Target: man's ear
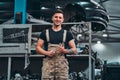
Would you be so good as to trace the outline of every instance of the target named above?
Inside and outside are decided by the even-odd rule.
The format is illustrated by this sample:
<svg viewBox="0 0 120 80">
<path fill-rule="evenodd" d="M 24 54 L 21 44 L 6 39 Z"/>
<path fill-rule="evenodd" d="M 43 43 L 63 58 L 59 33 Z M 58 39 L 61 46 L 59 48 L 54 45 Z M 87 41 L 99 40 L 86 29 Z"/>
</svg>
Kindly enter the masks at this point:
<svg viewBox="0 0 120 80">
<path fill-rule="evenodd" d="M 62 22 L 64 22 L 64 17 L 63 20 Z"/>
</svg>

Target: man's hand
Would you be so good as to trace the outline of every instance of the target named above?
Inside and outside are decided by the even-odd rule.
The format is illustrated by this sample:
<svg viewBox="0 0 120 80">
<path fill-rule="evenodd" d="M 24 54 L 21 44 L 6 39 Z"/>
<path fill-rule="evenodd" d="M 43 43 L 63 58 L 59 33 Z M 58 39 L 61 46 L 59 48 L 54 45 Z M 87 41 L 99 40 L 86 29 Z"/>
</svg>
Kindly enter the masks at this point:
<svg viewBox="0 0 120 80">
<path fill-rule="evenodd" d="M 46 55 L 50 57 L 53 57 L 55 55 L 55 51 L 51 50 L 46 52 L 48 53 Z"/>
<path fill-rule="evenodd" d="M 65 53 L 65 49 L 66 50 L 63 42 L 61 45 L 57 47 L 57 51 L 61 53 Z"/>
</svg>

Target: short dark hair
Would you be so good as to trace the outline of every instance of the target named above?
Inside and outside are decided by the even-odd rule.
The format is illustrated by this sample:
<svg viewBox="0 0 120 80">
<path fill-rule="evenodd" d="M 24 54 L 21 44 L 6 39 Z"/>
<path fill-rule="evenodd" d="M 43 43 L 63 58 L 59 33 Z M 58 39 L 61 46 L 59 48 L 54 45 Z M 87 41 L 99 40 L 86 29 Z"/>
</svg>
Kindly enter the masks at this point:
<svg viewBox="0 0 120 80">
<path fill-rule="evenodd" d="M 53 16 L 55 13 L 60 13 L 64 14 L 62 10 L 58 9 L 57 9 L 53 12 Z"/>
</svg>

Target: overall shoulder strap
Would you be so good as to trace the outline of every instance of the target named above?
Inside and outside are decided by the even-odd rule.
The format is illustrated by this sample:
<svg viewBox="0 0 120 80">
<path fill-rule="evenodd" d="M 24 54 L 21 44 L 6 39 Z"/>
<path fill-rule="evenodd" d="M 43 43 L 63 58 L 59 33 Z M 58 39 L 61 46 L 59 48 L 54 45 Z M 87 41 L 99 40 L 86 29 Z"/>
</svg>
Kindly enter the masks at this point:
<svg viewBox="0 0 120 80">
<path fill-rule="evenodd" d="M 66 40 L 66 38 L 67 30 L 64 30 L 63 37 L 63 42 L 67 41 Z"/>
<path fill-rule="evenodd" d="M 46 36 L 47 42 L 51 41 L 49 39 L 49 31 L 50 30 L 46 29 Z"/>
<path fill-rule="evenodd" d="M 46 29 L 46 38 L 48 43 L 50 41 L 49 36 L 49 31 L 50 30 Z M 67 41 L 66 40 L 66 36 L 67 32 L 68 31 L 64 30 L 63 37 L 63 42 Z"/>
</svg>

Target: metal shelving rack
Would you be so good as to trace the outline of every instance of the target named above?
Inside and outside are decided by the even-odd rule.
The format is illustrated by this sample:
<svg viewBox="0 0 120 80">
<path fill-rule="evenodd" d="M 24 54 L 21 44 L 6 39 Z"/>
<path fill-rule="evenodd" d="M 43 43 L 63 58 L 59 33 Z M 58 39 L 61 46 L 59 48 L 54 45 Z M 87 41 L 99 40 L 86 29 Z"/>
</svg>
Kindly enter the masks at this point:
<svg viewBox="0 0 120 80">
<path fill-rule="evenodd" d="M 83 24 L 87 24 L 89 29 L 89 55 L 87 55 L 89 58 L 89 80 L 94 80 L 94 63 L 94 59 L 91 54 L 91 47 L 92 39 L 91 35 L 92 35 L 91 27 L 91 23 L 89 22 L 73 22 L 69 23 L 62 23 L 65 25 L 70 25 Z M 9 54 L 11 55 L 7 54 L 0 54 L 0 57 L 8 57 L 8 69 L 7 76 L 7 80 L 11 80 L 10 79 L 11 74 L 10 76 L 11 70 L 11 66 L 12 62 L 11 64 L 12 57 L 25 57 L 25 67 L 27 67 L 27 61 L 29 57 L 44 57 L 40 55 L 34 55 L 24 56 L 28 54 L 26 53 L 30 51 L 28 51 L 30 47 L 25 47 L 25 48 L 27 52 L 26 51 L 25 55 L 21 55 Z M 28 35 L 30 35 L 29 38 L 30 36 L 29 41 L 31 37 L 30 37 L 32 34 L 32 29 L 30 34 Z M 28 44 L 26 44 L 26 46 L 32 44 L 30 43 Z M 68 57 L 72 57 L 72 55 L 68 55 Z M 80 55 L 74 55 L 77 57 L 78 56 L 82 56 Z M 92 62 L 93 64 L 93 65 L 91 64 Z M 51 24 L 46 24 L 49 25 Z M 27 25 L 26 23 L 25 25 Z M 17 25 L 16 26 L 17 28 Z"/>
</svg>

